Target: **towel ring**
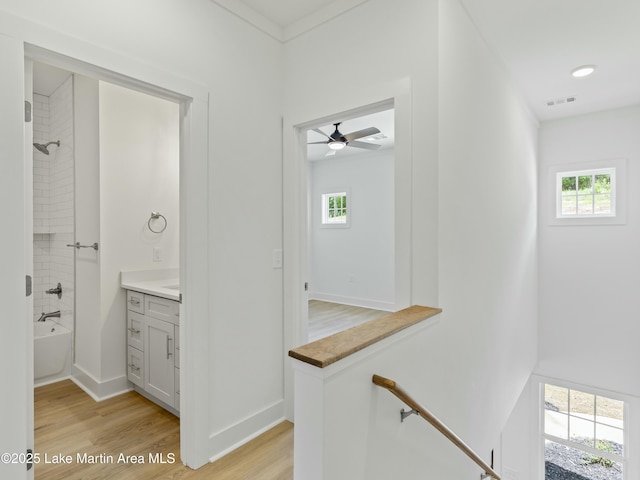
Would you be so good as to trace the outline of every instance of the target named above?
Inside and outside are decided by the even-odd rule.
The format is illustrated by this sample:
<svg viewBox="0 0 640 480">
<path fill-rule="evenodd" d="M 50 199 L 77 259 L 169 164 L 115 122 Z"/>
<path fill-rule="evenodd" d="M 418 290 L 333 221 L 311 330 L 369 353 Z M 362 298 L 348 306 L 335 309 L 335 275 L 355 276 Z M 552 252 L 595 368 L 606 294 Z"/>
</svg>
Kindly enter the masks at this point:
<svg viewBox="0 0 640 480">
<path fill-rule="evenodd" d="M 160 233 L 164 232 L 167 227 L 167 221 L 165 217 L 161 214 L 158 212 L 152 212 L 150 217 L 148 221 L 148 227 L 151 232 L 156 233 Z M 164 221 L 164 225 L 161 229 L 157 230 L 154 230 L 151 225 L 152 220 L 155 220 L 159 219 L 160 217 Z"/>
</svg>

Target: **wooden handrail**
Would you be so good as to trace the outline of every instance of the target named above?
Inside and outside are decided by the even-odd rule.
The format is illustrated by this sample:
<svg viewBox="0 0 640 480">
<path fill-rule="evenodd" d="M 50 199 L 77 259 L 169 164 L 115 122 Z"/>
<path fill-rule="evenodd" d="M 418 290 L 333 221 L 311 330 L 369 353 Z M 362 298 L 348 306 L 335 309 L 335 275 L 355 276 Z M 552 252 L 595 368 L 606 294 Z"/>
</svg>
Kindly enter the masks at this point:
<svg viewBox="0 0 640 480">
<path fill-rule="evenodd" d="M 417 402 L 408 394 L 394 381 L 374 374 L 372 380 L 375 385 L 382 387 L 388 390 L 412 409 L 416 411 L 419 416 L 423 418 L 440 432 L 463 452 L 481 468 L 484 470 L 486 477 L 491 477 L 496 480 L 500 480 L 499 475 L 488 465 L 462 440 L 442 422 Z"/>
</svg>

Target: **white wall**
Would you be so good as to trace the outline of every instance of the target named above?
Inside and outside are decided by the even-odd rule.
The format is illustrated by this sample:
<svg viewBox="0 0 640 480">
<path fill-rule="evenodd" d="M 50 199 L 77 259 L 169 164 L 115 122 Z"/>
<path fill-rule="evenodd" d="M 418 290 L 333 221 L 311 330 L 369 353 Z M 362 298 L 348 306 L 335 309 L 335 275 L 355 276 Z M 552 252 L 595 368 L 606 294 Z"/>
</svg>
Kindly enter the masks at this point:
<svg viewBox="0 0 640 480">
<path fill-rule="evenodd" d="M 126 375 L 126 346 L 122 340 L 126 335 L 126 296 L 120 285 L 120 270 L 140 270 L 158 268 L 178 268 L 179 253 L 179 109 L 177 104 L 107 83 L 99 82 L 100 179 L 100 234 L 101 312 L 98 332 L 101 338 L 101 381 Z M 150 232 L 147 223 L 153 210 L 159 212 L 167 219 L 166 231 L 158 234 Z M 162 262 L 153 262 L 153 248 L 161 249 Z"/>
<path fill-rule="evenodd" d="M 338 157 L 310 163 L 311 188 L 310 193 L 310 285 L 309 298 L 372 308 L 394 311 L 394 179 L 393 150 L 346 157 Z M 349 188 L 350 222 L 349 228 L 327 228 L 322 226 L 322 194 L 333 188 Z"/>
<path fill-rule="evenodd" d="M 437 386 L 421 381 L 425 365 L 431 362 L 431 352 L 438 340 L 439 332 L 443 326 L 438 316 L 424 321 L 322 369 L 294 360 L 296 378 L 296 409 L 294 467 L 294 480 L 379 480 L 397 477 L 408 480 L 431 478 L 475 478 L 481 471 L 460 452 L 455 449 L 436 429 L 417 416 L 411 417 L 400 423 L 400 409 L 409 408 L 389 392 L 372 384 L 373 373 L 392 379 L 413 398 L 438 417 L 443 410 L 431 408 L 432 400 L 441 395 Z"/>
<path fill-rule="evenodd" d="M 192 324 L 194 348 L 208 358 L 195 358 L 187 364 L 196 375 L 208 377 L 191 388 L 198 392 L 190 401 L 208 409 L 198 420 L 197 441 L 191 439 L 198 461 L 216 456 L 279 419 L 283 416 L 282 270 L 272 268 L 272 250 L 282 246 L 282 178 L 281 159 L 282 45 L 208 0 L 190 0 L 186 2 L 143 0 L 134 4 L 125 0 L 88 2 L 72 0 L 62 5 L 40 0 L 8 0 L 0 8 L 0 33 L 35 45 L 133 76 L 141 74 L 144 81 L 165 86 L 189 85 L 192 91 L 210 92 L 208 107 L 199 96 L 192 134 L 200 139 L 204 129 L 206 166 L 196 162 L 189 165 L 208 186 L 208 195 L 191 199 L 191 210 L 202 211 L 193 230 L 205 232 L 201 237 L 188 239 L 194 248 L 189 252 L 190 272 L 196 271 L 186 293 L 191 295 L 190 304 L 197 315 Z M 202 142 L 192 154 L 199 158 Z M 237 362 L 239 352 L 243 352 L 243 362 Z M 109 337 L 117 334 L 107 326 Z"/>
<path fill-rule="evenodd" d="M 392 3 L 372 0 L 324 26 L 287 43 L 287 109 L 298 119 L 301 110 L 324 111 L 317 103 L 323 101 L 326 114 L 347 109 L 350 100 L 382 83 L 404 76 L 410 77 L 412 102 L 412 231 L 412 303 L 443 307 L 442 323 L 433 334 L 433 343 L 425 344 L 428 359 L 421 359 L 422 372 L 417 379 L 416 395 L 487 460 L 492 449 L 499 449 L 500 435 L 537 361 L 537 255 L 536 246 L 537 168 L 536 163 L 537 125 L 502 65 L 497 61 L 457 2 L 430 2 L 406 0 Z M 328 51 L 358 52 L 358 62 L 338 56 L 329 71 L 318 60 Z M 437 447 L 444 458 L 456 458 L 448 446 Z M 328 101 L 319 95 L 308 95 L 320 91 L 339 92 Z M 396 127 L 399 140 L 404 131 Z M 387 372 L 392 377 L 399 372 Z"/>
<path fill-rule="evenodd" d="M 99 242 L 99 250 L 82 249 L 77 252 L 78 304 L 76 319 L 78 329 L 74 378 L 98 399 L 126 389 L 126 346 L 122 339 L 126 337 L 126 307 L 124 291 L 120 287 L 120 271 L 179 267 L 179 109 L 178 104 L 76 74 L 78 84 L 76 111 L 79 123 L 76 143 L 78 152 L 77 189 L 78 241 L 84 245 Z M 158 234 L 152 233 L 147 226 L 151 211 L 158 211 L 167 218 L 167 230 Z M 160 248 L 161 261 L 153 261 L 153 248 Z"/>
<path fill-rule="evenodd" d="M 396 175 L 394 188 L 397 195 L 410 197 L 417 207 L 413 212 L 405 210 L 396 213 L 396 222 L 404 222 L 404 216 L 411 225 L 408 243 L 415 245 L 410 255 L 414 275 L 406 296 L 411 296 L 413 302 L 428 305 L 437 303 L 437 232 L 433 227 L 437 214 L 437 1 L 404 0 L 391 3 L 379 0 L 370 0 L 343 14 L 333 20 L 286 43 L 285 48 L 285 118 L 294 124 L 312 121 L 388 99 L 407 85 L 408 105 L 395 105 L 396 162 L 409 170 L 408 179 Z M 332 66 L 328 69 L 322 59 L 330 52 L 350 52 L 344 55 L 332 55 Z"/>
<path fill-rule="evenodd" d="M 640 257 L 637 252 L 640 235 L 640 194 L 635 186 L 640 184 L 640 142 L 637 133 L 640 128 L 640 107 L 636 106 L 543 123 L 540 133 L 540 204 L 539 208 L 540 238 L 540 362 L 537 372 L 543 375 L 640 397 L 640 378 L 637 374 L 637 366 L 640 362 L 640 351 L 637 347 L 637 340 L 640 336 L 640 325 L 637 321 L 636 295 L 640 288 Z M 549 189 L 553 187 L 547 183 L 547 171 L 551 165 L 578 165 L 582 162 L 615 159 L 627 160 L 627 178 L 622 180 L 628 185 L 626 202 L 627 222 L 622 225 L 596 226 L 550 226 L 548 216 Z"/>
<path fill-rule="evenodd" d="M 536 247 L 537 169 L 537 123 L 523 102 L 506 71 L 485 44 L 459 3 L 442 1 L 440 13 L 439 116 L 440 122 L 439 149 L 439 254 L 440 306 L 443 310 L 443 334 L 433 357 L 450 359 L 446 368 L 437 373 L 436 382 L 448 394 L 443 398 L 451 425 L 486 458 L 492 448 L 498 448 L 497 440 L 537 361 L 537 251 Z"/>
<path fill-rule="evenodd" d="M 76 239 L 83 244 L 90 244 L 100 241 L 100 217 L 99 106 L 98 81 L 82 75 L 74 74 L 74 87 L 75 151 Z M 97 391 L 97 384 L 102 379 L 100 355 L 101 349 L 101 333 L 99 328 L 101 309 L 100 253 L 90 249 L 81 249 L 76 252 L 76 317 L 74 355 L 74 377 L 87 388 L 91 386 Z"/>
</svg>

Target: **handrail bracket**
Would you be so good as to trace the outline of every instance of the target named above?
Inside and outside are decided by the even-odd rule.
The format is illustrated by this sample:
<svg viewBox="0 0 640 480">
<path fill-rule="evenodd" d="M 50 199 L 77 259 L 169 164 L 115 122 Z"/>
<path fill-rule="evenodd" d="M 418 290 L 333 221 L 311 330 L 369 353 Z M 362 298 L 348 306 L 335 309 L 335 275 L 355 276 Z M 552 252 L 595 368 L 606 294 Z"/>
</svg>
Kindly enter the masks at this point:
<svg viewBox="0 0 640 480">
<path fill-rule="evenodd" d="M 409 417 L 410 415 L 414 415 L 414 414 L 419 416 L 420 414 L 418 410 L 414 409 L 409 410 L 407 411 L 406 412 L 404 408 L 400 410 L 401 422 L 401 423 L 404 422 L 405 418 Z"/>
</svg>

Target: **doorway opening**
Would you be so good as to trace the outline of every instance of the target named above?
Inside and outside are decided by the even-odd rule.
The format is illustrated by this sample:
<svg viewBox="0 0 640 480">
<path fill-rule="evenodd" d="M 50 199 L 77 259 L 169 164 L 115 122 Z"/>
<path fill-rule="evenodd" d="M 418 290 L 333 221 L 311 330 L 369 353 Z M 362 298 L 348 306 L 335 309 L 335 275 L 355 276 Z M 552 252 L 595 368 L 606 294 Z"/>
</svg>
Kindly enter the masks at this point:
<svg viewBox="0 0 640 480">
<path fill-rule="evenodd" d="M 121 338 L 127 327 L 126 295 L 121 286 L 121 272 L 149 272 L 170 277 L 173 290 L 179 284 L 180 234 L 180 104 L 172 101 L 40 62 L 33 62 L 33 92 L 32 96 L 33 138 L 33 290 L 35 336 L 34 341 L 34 383 L 36 387 L 71 379 L 95 400 L 102 400 L 131 390 L 128 361 L 130 345 L 123 347 Z M 170 405 L 163 397 L 159 403 L 174 414 L 179 411 L 179 373 L 169 375 Z M 171 331 L 171 339 L 178 339 L 180 333 Z M 174 356 L 175 371 L 179 372 L 179 365 Z"/>
<path fill-rule="evenodd" d="M 307 202 L 308 290 L 308 341 L 313 341 L 376 318 L 396 310 L 395 285 L 395 235 L 394 108 L 388 108 L 351 118 L 347 115 L 308 129 L 306 156 L 308 180 Z"/>
<path fill-rule="evenodd" d="M 198 468 L 209 461 L 208 450 L 200 446 L 208 440 L 207 426 L 200 421 L 209 408 L 207 395 L 189 394 L 208 381 L 207 367 L 195 371 L 188 366 L 202 363 L 192 359 L 208 357 L 208 345 L 202 343 L 194 344 L 195 339 L 206 337 L 209 328 L 207 323 L 208 307 L 207 293 L 209 284 L 206 264 L 199 260 L 206 254 L 208 227 L 202 219 L 206 217 L 206 206 L 199 201 L 208 192 L 208 132 L 207 128 L 208 110 L 208 91 L 203 87 L 165 72 L 137 65 L 132 66 L 126 60 L 94 48 L 96 62 L 89 63 L 29 44 L 23 44 L 24 72 L 27 83 L 31 86 L 32 62 L 40 62 L 71 72 L 173 103 L 179 113 L 179 165 L 174 166 L 179 175 L 179 213 L 180 221 L 169 219 L 179 231 L 179 268 L 180 290 L 183 295 L 179 310 L 183 323 L 192 318 L 187 327 L 181 327 L 181 336 L 175 340 L 181 351 L 182 367 L 187 374 L 179 378 L 180 403 L 182 412 L 180 418 L 180 460 L 191 468 Z M 102 398 L 114 393 L 113 387 L 126 383 L 124 360 L 121 366 L 103 372 L 107 388 L 96 382 Z M 29 447 L 33 446 L 33 376 L 27 383 L 26 426 Z M 32 122 L 27 122 L 24 129 L 26 133 L 24 149 L 27 180 L 30 185 L 32 151 L 35 147 L 29 141 Z M 26 223 L 24 240 L 31 258 L 32 224 L 30 217 Z M 119 332 L 123 325 L 119 323 L 103 325 L 103 329 L 122 339 L 125 331 Z M 33 359 L 33 330 L 27 329 L 27 351 Z M 33 317 L 33 304 L 30 297 L 26 307 L 27 318 Z M 96 253 L 103 255 L 107 253 L 109 244 L 102 244 Z M 146 210 L 141 231 L 146 227 L 151 213 Z M 31 187 L 25 186 L 26 201 L 32 198 Z M 112 311 L 127 312 L 123 300 L 121 310 L 119 306 Z M 28 273 L 33 273 L 29 261 L 25 258 Z M 101 67 L 102 62 L 117 69 L 113 70 Z M 89 254 L 95 250 L 88 248 L 78 250 Z M 32 96 L 25 84 L 26 100 Z M 118 206 L 112 206 L 112 213 L 118 214 Z M 92 240 L 82 239 L 83 244 L 91 245 Z M 151 170 L 146 173 L 152 176 L 158 172 Z M 129 169 L 124 167 L 121 172 L 124 176 Z M 118 348 L 124 349 L 124 345 L 118 340 Z M 112 292 L 120 289 L 119 281 Z M 86 375 L 85 380 L 92 381 L 92 376 Z M 76 236 L 81 225 L 76 223 Z M 34 370 L 32 362 L 27 369 Z M 94 323 L 99 324 L 99 319 L 95 318 Z M 152 219 L 152 226 L 158 226 Z M 115 392 L 124 391 L 118 387 Z M 79 155 L 76 147 L 74 154 Z"/>
</svg>

